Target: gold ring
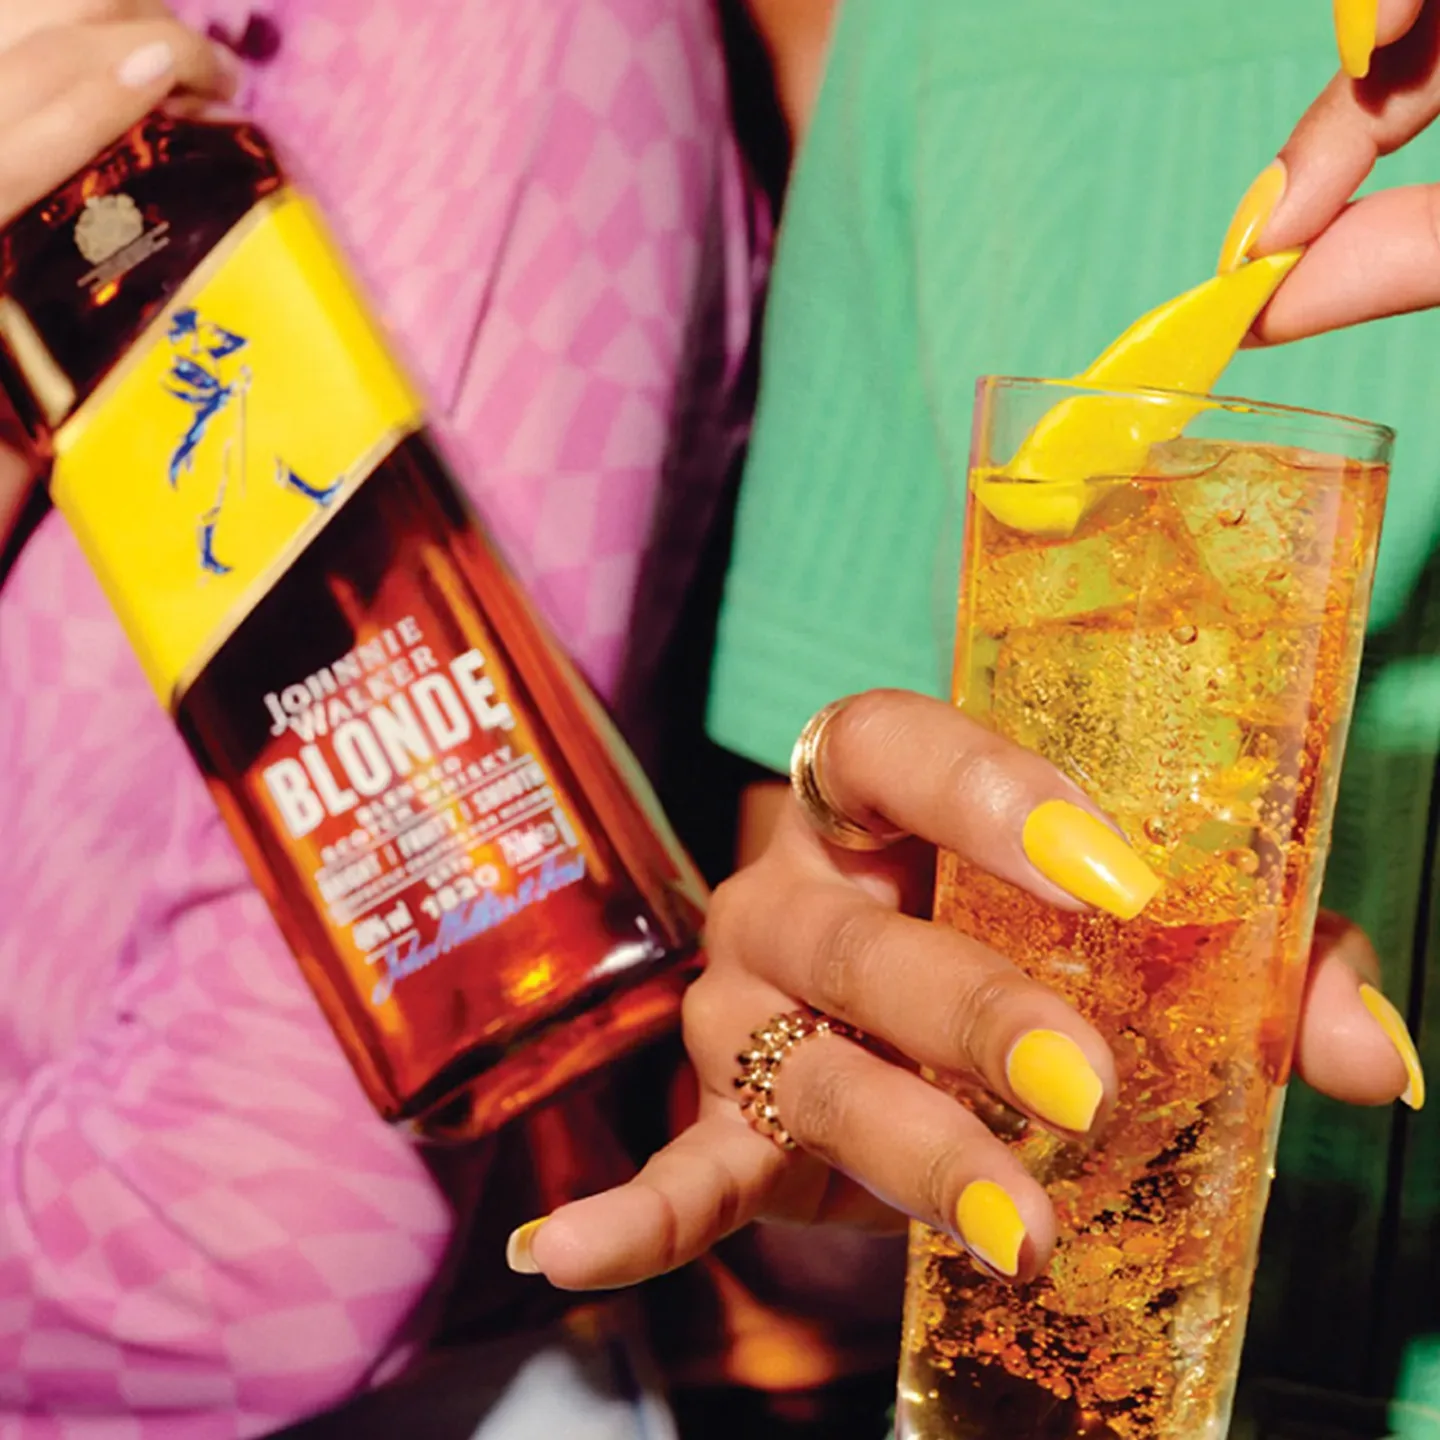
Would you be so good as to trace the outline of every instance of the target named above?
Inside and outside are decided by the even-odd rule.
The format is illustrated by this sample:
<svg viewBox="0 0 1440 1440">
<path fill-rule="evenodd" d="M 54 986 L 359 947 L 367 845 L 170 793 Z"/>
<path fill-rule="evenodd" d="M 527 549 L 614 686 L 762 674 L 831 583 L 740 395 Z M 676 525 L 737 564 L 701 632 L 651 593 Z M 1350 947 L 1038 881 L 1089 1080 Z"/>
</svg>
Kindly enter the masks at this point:
<svg viewBox="0 0 1440 1440">
<path fill-rule="evenodd" d="M 765 1026 L 751 1033 L 751 1047 L 736 1057 L 742 1073 L 733 1082 L 740 1094 L 740 1107 L 753 1129 L 771 1139 L 784 1151 L 794 1150 L 797 1146 L 781 1121 L 774 1097 L 774 1085 L 782 1062 L 794 1048 L 814 1035 L 834 1034 L 853 1039 L 860 1038 L 860 1031 L 809 1008 L 775 1015 Z"/>
<path fill-rule="evenodd" d="M 790 773 L 792 790 L 808 821 L 821 837 L 836 847 L 859 852 L 872 852 L 886 848 L 904 837 L 906 832 L 898 829 L 880 831 L 861 824 L 845 814 L 830 798 L 824 786 L 821 770 L 822 749 L 830 723 L 849 702 L 841 699 L 824 707 L 812 717 L 801 732 L 792 752 Z"/>
</svg>

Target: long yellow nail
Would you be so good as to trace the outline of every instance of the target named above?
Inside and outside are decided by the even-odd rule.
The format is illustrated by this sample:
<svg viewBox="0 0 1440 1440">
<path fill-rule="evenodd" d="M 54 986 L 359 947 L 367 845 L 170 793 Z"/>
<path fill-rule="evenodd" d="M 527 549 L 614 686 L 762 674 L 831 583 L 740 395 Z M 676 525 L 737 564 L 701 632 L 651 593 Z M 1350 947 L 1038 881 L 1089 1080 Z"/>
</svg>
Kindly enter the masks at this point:
<svg viewBox="0 0 1440 1440">
<path fill-rule="evenodd" d="M 1023 849 L 1033 865 L 1047 878 L 1079 900 L 1126 920 L 1136 917 L 1160 889 L 1161 880 L 1116 832 L 1079 807 L 1064 801 L 1054 800 L 1042 803 L 1028 816 L 1022 835 Z"/>
<path fill-rule="evenodd" d="M 540 1268 L 533 1258 L 533 1240 L 548 1217 L 543 1217 L 526 1223 L 514 1230 L 507 1241 L 506 1260 L 511 1270 L 521 1274 L 531 1275 L 540 1274 Z"/>
<path fill-rule="evenodd" d="M 1334 17 L 1340 57 L 1343 68 L 1352 78 L 1363 79 L 1368 75 L 1373 51 L 1376 45 L 1379 0 L 1334 0 Z"/>
<path fill-rule="evenodd" d="M 1021 1102 L 1047 1123 L 1079 1135 L 1088 1132 L 1103 1098 L 1103 1083 L 1078 1045 L 1065 1034 L 1047 1030 L 1035 1030 L 1023 1036 L 1013 1047 L 1005 1065 L 1010 1085 Z"/>
<path fill-rule="evenodd" d="M 1231 273 L 1250 257 L 1251 251 L 1282 198 L 1288 176 L 1283 162 L 1276 160 L 1264 169 L 1252 183 L 1236 209 L 1223 243 L 1217 268 L 1219 275 Z"/>
<path fill-rule="evenodd" d="M 1017 1208 L 1008 1193 L 995 1182 L 979 1180 L 968 1185 L 961 1195 L 957 1207 L 957 1222 L 962 1240 L 980 1260 L 1001 1275 L 1012 1278 L 1018 1273 L 1020 1252 L 1027 1233 Z"/>
<path fill-rule="evenodd" d="M 1361 984 L 1360 997 L 1402 1059 L 1408 1076 L 1408 1084 L 1400 1099 L 1416 1112 L 1424 1106 L 1426 1091 L 1425 1078 L 1415 1043 L 1400 1012 L 1379 990 L 1368 984 Z"/>
</svg>

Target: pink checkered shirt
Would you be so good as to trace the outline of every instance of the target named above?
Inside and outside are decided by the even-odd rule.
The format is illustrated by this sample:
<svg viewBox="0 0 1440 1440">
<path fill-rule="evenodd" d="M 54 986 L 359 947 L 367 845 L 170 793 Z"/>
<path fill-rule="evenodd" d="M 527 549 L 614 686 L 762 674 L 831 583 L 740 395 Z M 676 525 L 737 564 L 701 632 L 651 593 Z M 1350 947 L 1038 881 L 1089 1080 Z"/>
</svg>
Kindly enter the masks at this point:
<svg viewBox="0 0 1440 1440">
<path fill-rule="evenodd" d="M 260 1435 L 395 1373 L 424 1341 L 423 1314 L 455 1226 L 454 1205 L 407 1143 L 374 1118 L 63 523 L 47 517 L 0 591 L 0 1095 L 0 1437 L 227 1437 Z M 301 161 L 448 428 L 474 498 L 566 643 L 604 692 L 619 673 L 669 429 L 707 238 L 721 235 L 722 386 L 733 383 L 748 336 L 757 264 L 750 200 L 730 128 L 713 0 L 276 0 L 280 53 L 253 73 L 245 103 Z M 250 5 L 198 0 L 178 6 L 189 20 L 243 29 Z"/>
</svg>

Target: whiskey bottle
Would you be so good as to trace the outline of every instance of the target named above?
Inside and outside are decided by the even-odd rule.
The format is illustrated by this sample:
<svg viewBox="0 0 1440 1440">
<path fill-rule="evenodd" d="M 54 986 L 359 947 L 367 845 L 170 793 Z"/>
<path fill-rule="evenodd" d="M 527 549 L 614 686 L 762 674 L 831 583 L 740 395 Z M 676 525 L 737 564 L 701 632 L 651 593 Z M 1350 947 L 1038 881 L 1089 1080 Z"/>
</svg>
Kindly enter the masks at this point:
<svg viewBox="0 0 1440 1440">
<path fill-rule="evenodd" d="M 48 469 L 50 493 L 96 571 L 160 700 L 177 723 L 255 879 L 365 1089 L 383 1116 L 438 1141 L 486 1134 L 671 1026 L 696 957 L 705 892 L 627 751 L 480 529 L 427 428 L 421 403 L 371 317 L 322 221 L 253 126 L 155 114 L 0 237 L 0 376 Z"/>
</svg>

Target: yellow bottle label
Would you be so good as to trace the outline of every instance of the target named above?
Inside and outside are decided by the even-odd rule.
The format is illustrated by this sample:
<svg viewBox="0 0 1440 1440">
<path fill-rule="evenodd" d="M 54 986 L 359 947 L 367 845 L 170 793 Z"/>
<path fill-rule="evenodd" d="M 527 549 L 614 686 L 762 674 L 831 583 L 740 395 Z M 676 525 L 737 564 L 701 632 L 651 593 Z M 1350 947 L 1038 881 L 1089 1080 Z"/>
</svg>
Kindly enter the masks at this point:
<svg viewBox="0 0 1440 1440">
<path fill-rule="evenodd" d="M 292 191 L 263 201 L 202 264 L 129 355 L 57 433 L 51 491 L 110 597 L 161 702 L 172 709 L 210 658 L 366 476 L 421 420 L 421 400 L 393 361 L 317 211 Z"/>
</svg>

